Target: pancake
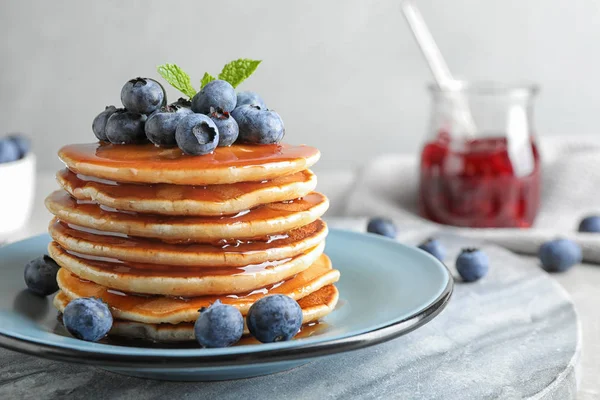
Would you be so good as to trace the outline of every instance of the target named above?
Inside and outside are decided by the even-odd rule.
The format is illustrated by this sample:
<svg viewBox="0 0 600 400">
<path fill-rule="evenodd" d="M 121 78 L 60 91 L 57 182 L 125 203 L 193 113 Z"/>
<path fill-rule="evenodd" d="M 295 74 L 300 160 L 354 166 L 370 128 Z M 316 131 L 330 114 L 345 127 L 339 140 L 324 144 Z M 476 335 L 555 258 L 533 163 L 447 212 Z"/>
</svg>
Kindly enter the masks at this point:
<svg viewBox="0 0 600 400">
<path fill-rule="evenodd" d="M 103 232 L 60 222 L 56 218 L 50 223 L 49 232 L 52 238 L 62 247 L 73 252 L 100 257 L 107 256 L 125 261 L 156 264 L 188 266 L 233 267 L 262 263 L 271 260 L 280 260 L 301 254 L 325 240 L 328 232 L 325 222 L 319 219 L 308 225 L 290 231 L 285 234 L 264 237 L 249 241 L 232 241 L 222 240 L 213 245 L 196 243 L 182 244 L 165 243 L 157 240 L 132 237 L 121 234 Z"/>
<path fill-rule="evenodd" d="M 159 294 L 173 296 L 194 296 L 244 293 L 279 282 L 307 269 L 322 255 L 325 243 L 323 242 L 305 253 L 292 258 L 235 268 L 212 268 L 206 267 L 198 268 L 122 262 L 113 259 L 103 258 L 88 259 L 79 254 L 71 254 L 52 241 L 48 248 L 49 256 L 62 267 L 82 278 L 110 288 L 132 293 Z"/>
<path fill-rule="evenodd" d="M 73 173 L 66 168 L 57 173 L 57 179 L 60 185 L 74 197 L 80 200 L 91 200 L 100 204 L 120 210 L 167 215 L 230 215 L 265 204 L 296 199 L 305 196 L 315 189 L 317 182 L 316 177 L 311 171 L 307 170 L 261 182 L 245 182 L 221 185 L 195 186 L 164 184 L 124 184 Z"/>
<path fill-rule="evenodd" d="M 103 231 L 121 233 L 128 235 L 170 240 L 207 242 L 233 238 L 237 239 L 252 238 L 284 232 L 312 223 L 324 214 L 329 204 L 327 198 L 319 193 L 313 192 L 298 200 L 263 205 L 248 211 L 225 217 L 192 217 L 162 216 L 119 211 L 73 199 L 66 191 L 54 191 L 46 199 L 45 204 L 49 211 L 65 222 Z"/>
<path fill-rule="evenodd" d="M 150 340 L 158 342 L 178 342 L 191 341 L 195 340 L 193 327 L 193 323 L 187 322 L 176 324 L 152 324 L 116 319 L 109 334 L 113 336 L 120 336 L 129 338 Z M 315 322 L 327 315 L 334 310 L 339 298 L 339 291 L 332 285 L 328 285 L 299 300 L 298 302 L 302 309 L 303 315 L 303 324 L 309 324 Z M 62 312 L 71 299 L 68 295 L 61 291 L 54 297 L 54 306 Z M 248 330 L 244 326 L 244 333 L 248 335 Z M 306 334 L 310 335 L 311 331 L 309 326 Z M 302 331 L 297 337 L 304 336 Z M 245 339 L 239 344 L 244 344 Z"/>
<path fill-rule="evenodd" d="M 185 155 L 179 148 L 169 148 L 157 147 L 151 144 L 119 145 L 104 143 L 66 145 L 59 150 L 59 156 L 70 170 L 80 174 L 121 182 L 144 183 L 163 183 L 185 185 L 202 185 L 225 184 L 268 180 L 305 170 L 316 163 L 321 155 L 316 148 L 306 146 L 294 146 L 286 144 L 260 145 L 233 145 L 229 147 L 219 147 L 211 154 L 196 156 Z"/>
<path fill-rule="evenodd" d="M 205 296 L 185 298 L 169 296 L 144 296 L 116 291 L 89 281 L 84 281 L 63 268 L 58 272 L 57 281 L 62 292 L 70 298 L 89 297 L 97 297 L 103 299 L 110 307 L 114 318 L 147 323 L 175 323 L 195 321 L 200 308 L 207 307 L 218 299 L 239 309 L 244 316 L 254 302 L 268 294 L 284 294 L 298 300 L 326 286 L 335 282 L 339 279 L 339 271 L 333 269 L 329 260 L 326 256 L 322 256 L 309 268 L 287 280 L 265 288 L 238 295 Z"/>
</svg>

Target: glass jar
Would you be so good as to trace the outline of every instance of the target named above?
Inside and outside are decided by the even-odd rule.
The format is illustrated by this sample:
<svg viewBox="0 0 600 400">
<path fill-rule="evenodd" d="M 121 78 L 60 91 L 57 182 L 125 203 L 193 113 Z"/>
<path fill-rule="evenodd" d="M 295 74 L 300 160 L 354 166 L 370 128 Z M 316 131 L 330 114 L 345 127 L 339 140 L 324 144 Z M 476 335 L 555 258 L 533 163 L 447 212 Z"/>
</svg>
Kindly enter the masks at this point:
<svg viewBox="0 0 600 400">
<path fill-rule="evenodd" d="M 451 89 L 442 90 L 435 86 L 430 87 L 433 102 L 429 133 L 421 154 L 420 173 L 419 206 L 422 216 L 438 223 L 466 227 L 531 227 L 539 207 L 541 183 L 540 160 L 533 129 L 533 102 L 538 91 L 538 86 L 512 86 L 490 83 L 478 83 L 456 82 Z"/>
</svg>

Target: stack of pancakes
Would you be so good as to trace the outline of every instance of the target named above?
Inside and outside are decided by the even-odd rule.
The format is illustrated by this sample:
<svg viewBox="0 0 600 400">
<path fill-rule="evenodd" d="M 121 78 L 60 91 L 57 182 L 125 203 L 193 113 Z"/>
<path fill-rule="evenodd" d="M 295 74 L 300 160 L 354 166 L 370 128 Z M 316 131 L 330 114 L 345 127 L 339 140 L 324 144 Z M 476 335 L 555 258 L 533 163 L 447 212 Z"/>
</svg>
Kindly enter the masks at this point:
<svg viewBox="0 0 600 400">
<path fill-rule="evenodd" d="M 61 312 L 71 300 L 80 297 L 99 297 L 109 305 L 115 321 L 110 334 L 159 341 L 177 341 L 194 340 L 193 325 L 198 316 L 198 310 L 217 300 L 235 306 L 245 315 L 254 302 L 268 294 L 285 294 L 297 300 L 303 309 L 304 324 L 313 323 L 333 310 L 339 296 L 334 284 L 340 277 L 323 251 L 328 228 L 320 218 L 328 208 L 327 198 L 315 191 L 316 177 L 308 168 L 317 162 L 320 155 L 317 149 L 306 146 L 274 145 L 218 147 L 212 155 L 186 156 L 177 148 L 161 148 L 150 145 L 117 145 L 97 143 L 65 146 L 58 154 L 67 167 L 56 175 L 63 189 L 47 196 L 46 206 L 56 216 L 48 227 L 53 240 L 49 246 L 49 255 L 62 267 L 57 278 L 60 290 L 53 303 Z"/>
</svg>

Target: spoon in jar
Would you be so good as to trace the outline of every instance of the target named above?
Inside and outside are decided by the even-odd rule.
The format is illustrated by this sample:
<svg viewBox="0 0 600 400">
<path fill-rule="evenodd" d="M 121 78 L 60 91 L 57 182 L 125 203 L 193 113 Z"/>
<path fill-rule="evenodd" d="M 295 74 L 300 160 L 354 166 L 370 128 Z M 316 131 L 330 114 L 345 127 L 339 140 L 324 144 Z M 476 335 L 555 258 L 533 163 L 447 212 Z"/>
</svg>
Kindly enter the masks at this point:
<svg viewBox="0 0 600 400">
<path fill-rule="evenodd" d="M 449 94 L 453 104 L 454 119 L 465 131 L 468 136 L 474 137 L 477 129 L 466 98 L 457 88 L 457 82 L 453 77 L 421 14 L 415 4 L 410 0 L 405 0 L 402 4 L 402 10 L 417 43 L 431 71 L 435 81 L 439 89 Z"/>
</svg>

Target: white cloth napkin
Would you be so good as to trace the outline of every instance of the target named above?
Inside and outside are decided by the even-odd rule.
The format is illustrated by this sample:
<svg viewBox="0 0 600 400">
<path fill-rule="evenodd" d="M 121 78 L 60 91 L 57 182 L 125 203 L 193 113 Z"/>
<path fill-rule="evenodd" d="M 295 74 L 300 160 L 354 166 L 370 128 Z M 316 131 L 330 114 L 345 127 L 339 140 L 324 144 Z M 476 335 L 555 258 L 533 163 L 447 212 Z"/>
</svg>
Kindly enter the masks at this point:
<svg viewBox="0 0 600 400">
<path fill-rule="evenodd" d="M 461 235 L 491 242 L 520 253 L 529 254 L 536 254 L 540 245 L 545 241 L 559 237 L 572 239 L 582 246 L 585 261 L 596 263 L 600 263 L 600 234 L 578 233 L 577 228 L 581 219 L 590 214 L 600 214 L 600 138 L 578 136 L 580 137 L 548 137 L 540 140 L 539 145 L 542 161 L 542 198 L 540 210 L 533 227 L 529 229 L 487 228 L 481 229 L 449 227 L 433 223 L 420 217 L 417 208 L 418 166 L 418 155 L 392 155 L 382 156 L 369 163 L 359 172 L 353 188 L 347 196 L 344 212 L 346 216 L 385 216 L 393 219 L 402 225 L 409 225 L 431 230 L 432 234 L 441 229 L 448 230 Z"/>
</svg>

